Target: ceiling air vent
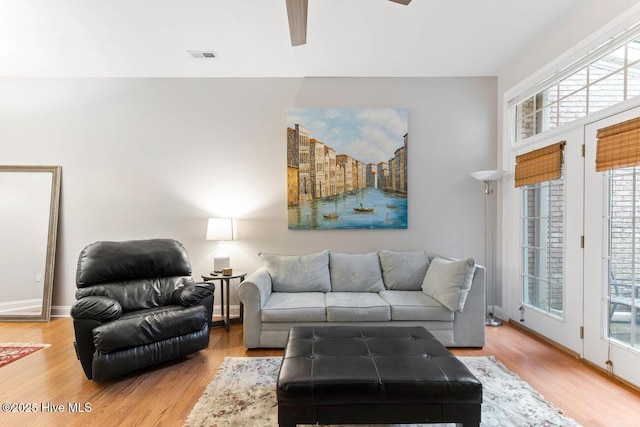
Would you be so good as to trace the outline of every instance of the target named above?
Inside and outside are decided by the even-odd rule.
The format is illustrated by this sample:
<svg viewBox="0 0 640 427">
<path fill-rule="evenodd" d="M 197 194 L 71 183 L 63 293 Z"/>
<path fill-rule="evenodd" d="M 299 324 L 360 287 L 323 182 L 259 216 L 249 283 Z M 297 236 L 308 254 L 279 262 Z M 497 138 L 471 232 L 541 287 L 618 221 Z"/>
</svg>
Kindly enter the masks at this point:
<svg viewBox="0 0 640 427">
<path fill-rule="evenodd" d="M 214 59 L 218 56 L 217 55 L 214 51 L 188 51 L 189 55 L 193 58 L 202 59 Z"/>
</svg>

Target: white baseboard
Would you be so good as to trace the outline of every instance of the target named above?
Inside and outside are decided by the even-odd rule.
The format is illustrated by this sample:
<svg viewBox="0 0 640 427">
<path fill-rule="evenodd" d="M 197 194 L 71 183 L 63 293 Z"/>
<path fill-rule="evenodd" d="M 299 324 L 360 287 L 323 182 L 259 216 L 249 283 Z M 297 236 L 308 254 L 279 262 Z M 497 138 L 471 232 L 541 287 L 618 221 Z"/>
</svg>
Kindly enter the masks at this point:
<svg viewBox="0 0 640 427">
<path fill-rule="evenodd" d="M 71 306 L 52 306 L 51 309 L 51 317 L 57 318 L 61 318 L 70 317 L 70 314 Z"/>
<path fill-rule="evenodd" d="M 229 310 L 230 317 L 238 317 L 240 313 L 240 306 L 238 305 L 230 305 Z M 221 312 L 220 307 L 220 305 L 214 305 L 214 316 L 219 316 Z M 226 306 L 225 309 L 226 311 Z"/>
<path fill-rule="evenodd" d="M 487 315 L 491 312 L 492 308 L 495 310 L 494 315 L 501 319 L 506 321 L 505 316 L 504 318 L 504 313 L 501 306 L 497 306 L 493 307 L 490 305 L 488 305 L 486 311 Z"/>
</svg>

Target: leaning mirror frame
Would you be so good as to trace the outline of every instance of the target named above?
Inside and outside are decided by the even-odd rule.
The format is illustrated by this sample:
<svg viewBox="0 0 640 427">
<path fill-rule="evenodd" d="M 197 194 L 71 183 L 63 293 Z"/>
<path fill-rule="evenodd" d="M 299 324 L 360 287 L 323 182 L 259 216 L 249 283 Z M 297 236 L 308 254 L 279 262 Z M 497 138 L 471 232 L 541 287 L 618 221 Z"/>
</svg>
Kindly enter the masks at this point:
<svg viewBox="0 0 640 427">
<path fill-rule="evenodd" d="M 61 171 L 61 166 L 8 166 L 0 165 L 0 173 L 8 172 L 25 173 L 33 172 L 42 173 L 52 173 L 49 209 L 49 215 L 45 262 L 45 268 L 43 276 L 43 285 L 42 305 L 40 314 L 0 315 L 0 322 L 18 322 L 49 321 L 51 313 L 51 306 L 57 236 L 60 193 Z"/>
</svg>

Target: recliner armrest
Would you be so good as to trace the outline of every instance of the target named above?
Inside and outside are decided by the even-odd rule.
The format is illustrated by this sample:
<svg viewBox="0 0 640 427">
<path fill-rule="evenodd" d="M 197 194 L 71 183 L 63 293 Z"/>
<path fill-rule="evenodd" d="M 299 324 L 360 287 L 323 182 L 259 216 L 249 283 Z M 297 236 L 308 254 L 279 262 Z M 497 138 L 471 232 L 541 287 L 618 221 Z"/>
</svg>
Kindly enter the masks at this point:
<svg viewBox="0 0 640 427">
<path fill-rule="evenodd" d="M 198 282 L 192 284 L 186 285 L 175 290 L 172 295 L 171 299 L 174 304 L 178 304 L 187 307 L 196 306 L 194 305 L 200 304 L 203 299 L 214 294 L 215 286 L 212 282 Z"/>
<path fill-rule="evenodd" d="M 123 312 L 121 304 L 114 299 L 103 296 L 89 296 L 76 301 L 71 308 L 71 315 L 73 319 L 87 319 L 96 320 L 100 322 L 109 322 L 118 319 L 122 316 Z"/>
</svg>

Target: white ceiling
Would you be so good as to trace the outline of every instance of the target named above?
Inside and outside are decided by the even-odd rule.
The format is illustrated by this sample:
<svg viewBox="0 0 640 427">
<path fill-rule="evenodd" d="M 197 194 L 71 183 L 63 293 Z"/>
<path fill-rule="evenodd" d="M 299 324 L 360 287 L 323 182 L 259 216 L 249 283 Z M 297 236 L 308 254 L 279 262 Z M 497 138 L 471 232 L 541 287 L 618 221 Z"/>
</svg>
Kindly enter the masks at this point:
<svg viewBox="0 0 640 427">
<path fill-rule="evenodd" d="M 528 50 L 556 25 L 562 25 L 563 20 L 596 0 L 413 0 L 410 5 L 404 6 L 385 0 L 309 0 L 307 45 L 294 47 L 290 45 L 285 0 L 0 0 L 0 76 L 147 77 L 179 77 L 403 76 L 494 76 Z M 187 50 L 213 50 L 219 56 L 215 59 L 192 59 Z"/>
</svg>

